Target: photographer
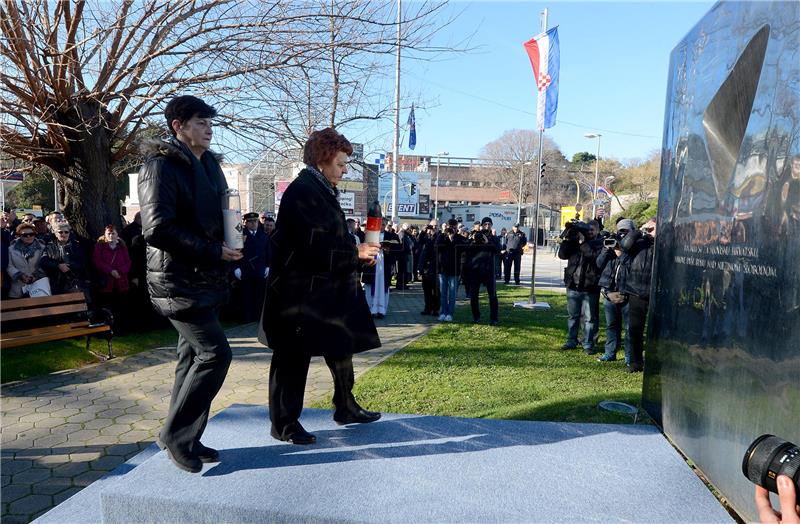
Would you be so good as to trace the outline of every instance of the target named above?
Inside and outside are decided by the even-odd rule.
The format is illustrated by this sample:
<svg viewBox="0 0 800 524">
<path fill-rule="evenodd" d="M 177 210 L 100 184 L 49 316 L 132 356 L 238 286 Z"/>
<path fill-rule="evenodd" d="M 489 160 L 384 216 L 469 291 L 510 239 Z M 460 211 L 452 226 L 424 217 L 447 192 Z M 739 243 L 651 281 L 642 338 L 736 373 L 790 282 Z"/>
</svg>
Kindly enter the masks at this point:
<svg viewBox="0 0 800 524">
<path fill-rule="evenodd" d="M 617 233 L 608 237 L 604 241 L 604 251 L 597 257 L 596 265 L 602 272 L 599 283 L 604 300 L 604 311 L 606 322 L 606 338 L 604 354 L 597 359 L 601 362 L 615 361 L 622 339 L 622 328 L 625 327 L 625 359 L 626 365 L 630 363 L 631 345 L 628 329 L 628 297 L 619 291 L 620 285 L 625 276 L 624 268 L 627 257 L 622 251 L 618 244 L 621 239 L 636 227 L 633 221 L 628 219 L 623 219 L 617 222 Z"/>
<path fill-rule="evenodd" d="M 629 306 L 629 336 L 631 343 L 631 355 L 627 370 L 632 373 L 643 371 L 643 349 L 645 324 L 648 310 L 654 249 L 653 249 L 656 230 L 656 221 L 655 217 L 647 221 L 640 230 L 633 230 L 620 240 L 620 248 L 627 256 L 624 267 L 625 276 L 620 287 L 620 291 L 628 296 Z"/>
<path fill-rule="evenodd" d="M 564 239 L 559 248 L 558 257 L 563 260 L 568 260 L 564 273 L 564 282 L 567 289 L 568 329 L 567 342 L 560 348 L 564 350 L 575 349 L 578 344 L 578 330 L 582 312 L 584 317 L 584 336 L 583 349 L 588 354 L 595 354 L 594 346 L 599 330 L 598 326 L 599 306 L 599 271 L 596 265 L 596 260 L 603 248 L 603 241 L 598 238 L 599 224 L 594 220 L 587 224 L 577 220 L 569 221 L 561 235 Z"/>
<path fill-rule="evenodd" d="M 488 292 L 490 308 L 490 326 L 498 325 L 498 303 L 494 273 L 494 257 L 500 250 L 499 246 L 491 232 L 492 221 L 488 217 L 483 219 L 479 230 L 471 233 L 469 243 L 463 255 L 463 272 L 470 275 L 468 292 L 474 324 L 480 322 L 479 297 L 480 287 L 482 283 Z"/>
<path fill-rule="evenodd" d="M 440 307 L 440 301 L 437 280 L 435 244 L 438 233 L 436 226 L 436 221 L 434 218 L 431 222 L 420 235 L 418 244 L 420 247 L 418 266 L 421 278 L 424 300 L 424 308 L 421 314 L 426 315 L 438 316 L 438 312 Z"/>
</svg>

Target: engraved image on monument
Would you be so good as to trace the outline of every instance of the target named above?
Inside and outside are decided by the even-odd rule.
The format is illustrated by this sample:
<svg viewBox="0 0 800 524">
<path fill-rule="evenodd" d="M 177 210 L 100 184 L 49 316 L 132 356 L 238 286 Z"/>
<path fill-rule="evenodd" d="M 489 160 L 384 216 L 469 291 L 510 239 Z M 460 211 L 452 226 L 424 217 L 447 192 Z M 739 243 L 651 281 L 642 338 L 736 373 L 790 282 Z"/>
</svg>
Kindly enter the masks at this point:
<svg viewBox="0 0 800 524">
<path fill-rule="evenodd" d="M 738 459 L 755 436 L 769 432 L 795 442 L 800 441 L 800 231 L 800 25 L 800 2 L 719 2 L 709 11 L 676 47 L 671 56 L 663 142 L 657 243 L 642 405 L 660 423 L 665 433 L 699 468 L 743 517 L 749 520 L 757 518 L 752 486 L 740 475 Z"/>
</svg>

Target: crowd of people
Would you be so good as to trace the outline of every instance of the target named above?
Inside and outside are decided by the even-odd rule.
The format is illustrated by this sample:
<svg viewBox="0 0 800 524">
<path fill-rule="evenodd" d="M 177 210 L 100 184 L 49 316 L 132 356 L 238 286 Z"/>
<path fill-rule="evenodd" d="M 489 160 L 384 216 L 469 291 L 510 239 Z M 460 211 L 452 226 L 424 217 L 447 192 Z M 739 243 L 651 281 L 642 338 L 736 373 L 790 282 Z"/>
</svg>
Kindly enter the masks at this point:
<svg viewBox="0 0 800 524">
<path fill-rule="evenodd" d="M 563 233 L 557 256 L 567 262 L 564 278 L 567 296 L 568 325 L 567 338 L 561 350 L 577 349 L 579 343 L 588 355 L 596 354 L 599 335 L 599 302 L 602 294 L 606 326 L 606 339 L 603 353 L 597 360 L 601 362 L 615 361 L 624 337 L 625 363 L 629 372 L 641 372 L 643 368 L 644 332 L 649 300 L 652 271 L 654 238 L 656 233 L 656 220 L 653 216 L 639 230 L 631 219 L 617 218 L 614 233 L 601 231 L 601 224 L 596 219 L 589 222 L 571 221 Z M 583 338 L 579 341 L 580 319 L 583 319 Z"/>
</svg>

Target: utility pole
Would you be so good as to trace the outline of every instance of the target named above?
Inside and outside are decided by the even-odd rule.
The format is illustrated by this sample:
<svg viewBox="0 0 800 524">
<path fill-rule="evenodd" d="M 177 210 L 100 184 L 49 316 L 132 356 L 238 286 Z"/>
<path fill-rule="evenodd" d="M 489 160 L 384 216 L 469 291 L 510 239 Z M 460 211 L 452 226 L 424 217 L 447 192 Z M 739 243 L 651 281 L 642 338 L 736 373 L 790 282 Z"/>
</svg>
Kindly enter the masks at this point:
<svg viewBox="0 0 800 524">
<path fill-rule="evenodd" d="M 400 105 L 400 74 L 401 52 L 401 6 L 402 0 L 397 0 L 397 20 L 396 65 L 395 104 L 395 122 L 393 152 L 393 162 L 392 189 L 391 193 L 392 197 L 392 222 L 396 224 L 398 220 L 397 192 L 399 163 L 399 145 Z"/>
</svg>

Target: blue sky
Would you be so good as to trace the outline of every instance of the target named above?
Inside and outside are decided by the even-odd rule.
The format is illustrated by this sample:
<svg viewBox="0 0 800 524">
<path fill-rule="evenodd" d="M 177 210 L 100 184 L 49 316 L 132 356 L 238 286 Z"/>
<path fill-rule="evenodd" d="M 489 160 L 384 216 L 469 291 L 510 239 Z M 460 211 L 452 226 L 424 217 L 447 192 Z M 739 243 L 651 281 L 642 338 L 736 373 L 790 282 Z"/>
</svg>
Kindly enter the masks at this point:
<svg viewBox="0 0 800 524">
<path fill-rule="evenodd" d="M 426 104 L 417 110 L 417 145 L 413 153 L 434 155 L 439 151 L 448 151 L 451 156 L 478 156 L 482 147 L 511 129 L 536 129 L 536 92 L 533 74 L 522 44 L 540 32 L 540 13 L 546 6 L 549 10 L 548 27 L 559 26 L 561 57 L 558 124 L 546 132 L 569 158 L 577 151 L 596 151 L 596 141 L 583 138 L 586 132 L 602 133 L 600 156 L 623 159 L 642 158 L 661 146 L 669 55 L 673 48 L 712 6 L 714 2 L 528 2 L 486 2 L 453 2 L 446 8 L 449 14 L 461 12 L 456 21 L 438 36 L 438 43 L 457 40 L 463 36 L 475 32 L 470 44 L 477 50 L 431 62 L 406 60 L 402 64 L 402 92 L 413 94 L 403 100 L 403 105 L 410 105 L 410 98 Z M 356 138 L 377 137 L 376 146 L 391 149 L 391 124 L 386 123 Z M 403 109 L 401 123 L 405 123 L 409 110 Z M 400 154 L 412 153 L 405 146 Z"/>
</svg>

